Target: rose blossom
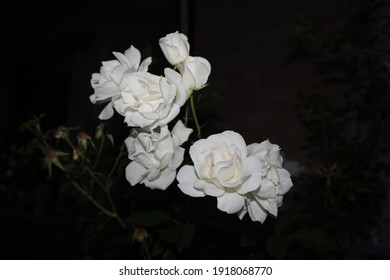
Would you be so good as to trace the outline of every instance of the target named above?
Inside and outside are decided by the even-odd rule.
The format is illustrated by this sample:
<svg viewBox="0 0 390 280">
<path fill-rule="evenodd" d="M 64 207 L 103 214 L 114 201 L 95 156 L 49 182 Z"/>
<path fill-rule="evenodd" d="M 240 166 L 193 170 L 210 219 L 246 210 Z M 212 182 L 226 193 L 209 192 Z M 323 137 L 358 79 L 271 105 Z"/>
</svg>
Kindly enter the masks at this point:
<svg viewBox="0 0 390 280">
<path fill-rule="evenodd" d="M 211 135 L 206 139 L 202 139 L 195 142 L 191 147 L 189 152 L 194 166 L 185 165 L 179 171 L 177 175 L 177 179 L 179 183 L 178 187 L 186 194 L 195 197 L 199 197 L 208 195 L 217 197 L 217 208 L 228 213 L 236 213 L 244 207 L 246 194 L 255 190 L 259 187 L 262 181 L 262 165 L 261 160 L 257 157 L 247 155 L 247 148 L 244 139 L 238 133 L 231 131 L 226 131 L 222 133 Z"/>
<path fill-rule="evenodd" d="M 190 46 L 187 39 L 186 35 L 182 34 L 177 31 L 175 33 L 171 33 L 167 35 L 159 40 L 159 44 L 166 58 L 171 65 L 176 65 L 184 61 L 188 57 L 189 53 Z"/>
<path fill-rule="evenodd" d="M 174 181 L 176 174 L 176 170 L 183 161 L 184 149 L 179 146 L 187 141 L 192 129 L 186 128 L 182 122 L 178 121 L 170 133 L 167 126 L 160 127 L 150 131 L 146 131 L 138 128 L 131 131 L 131 134 L 125 141 L 129 153 L 129 157 L 132 161 L 126 168 L 126 177 L 132 186 L 141 183 L 152 189 L 159 189 L 164 190 Z"/>
<path fill-rule="evenodd" d="M 280 149 L 278 145 L 272 144 L 267 140 L 260 143 L 255 143 L 248 146 L 248 154 L 259 158 L 262 162 L 264 177 L 260 186 L 257 190 L 247 195 L 246 204 L 243 210 L 238 214 L 241 219 L 248 211 L 250 218 L 254 221 L 264 222 L 268 214 L 275 216 L 277 216 L 278 207 L 281 206 L 284 194 L 288 192 L 293 185 L 288 171 L 282 167 L 282 158 L 280 154 Z"/>
<path fill-rule="evenodd" d="M 113 52 L 113 53 L 117 60 L 104 61 L 100 69 L 100 73 L 96 73 L 92 74 L 91 83 L 95 93 L 90 96 L 91 103 L 109 102 L 98 117 L 103 120 L 111 118 L 114 113 L 112 99 L 120 95 L 120 87 L 125 72 L 127 74 L 138 72 L 144 73 L 148 71 L 148 67 L 151 63 L 151 59 L 150 57 L 146 59 L 140 64 L 141 56 L 139 50 L 132 46 L 126 50 L 124 54 L 117 52 Z"/>
<path fill-rule="evenodd" d="M 161 77 L 148 73 L 141 72 L 131 73 L 125 73 L 120 86 L 121 90 L 119 95 L 115 97 L 112 101 L 117 112 L 125 117 L 125 122 L 130 126 L 142 128 L 148 126 L 153 129 L 158 126 L 162 126 L 166 125 L 177 116 L 180 111 L 180 107 L 186 102 L 186 91 L 179 74 L 172 69 L 166 68 L 165 73 L 166 77 Z"/>
<path fill-rule="evenodd" d="M 196 57 L 188 56 L 183 63 L 178 64 L 178 68 L 182 76 L 183 82 L 186 86 L 187 92 L 191 92 L 193 90 L 198 90 L 204 87 L 206 84 L 211 71 L 211 66 L 209 62 L 205 58 L 201 57 Z"/>
</svg>

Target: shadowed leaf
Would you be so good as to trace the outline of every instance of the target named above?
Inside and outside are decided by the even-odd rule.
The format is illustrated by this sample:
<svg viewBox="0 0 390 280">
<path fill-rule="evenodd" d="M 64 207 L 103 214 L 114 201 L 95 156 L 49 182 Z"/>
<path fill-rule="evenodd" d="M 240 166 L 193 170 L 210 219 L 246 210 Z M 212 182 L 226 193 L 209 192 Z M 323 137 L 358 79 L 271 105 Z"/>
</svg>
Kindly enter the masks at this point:
<svg viewBox="0 0 390 280">
<path fill-rule="evenodd" d="M 125 220 L 125 222 L 127 225 L 135 227 L 136 226 L 148 227 L 163 223 L 172 219 L 171 215 L 168 212 L 164 211 L 157 210 L 157 211 L 146 212 L 140 213 L 135 213 Z"/>
<path fill-rule="evenodd" d="M 299 242 L 304 246 L 309 249 L 310 249 L 324 253 L 328 252 L 337 251 L 338 247 L 334 241 L 324 230 L 320 229 L 301 229 L 296 232 L 291 238 Z"/>
<path fill-rule="evenodd" d="M 170 228 L 164 229 L 159 232 L 159 234 L 160 238 L 164 240 L 172 243 L 175 244 L 178 250 L 181 251 L 186 248 L 189 247 L 195 235 L 195 225 L 193 224 L 179 224 Z"/>
</svg>

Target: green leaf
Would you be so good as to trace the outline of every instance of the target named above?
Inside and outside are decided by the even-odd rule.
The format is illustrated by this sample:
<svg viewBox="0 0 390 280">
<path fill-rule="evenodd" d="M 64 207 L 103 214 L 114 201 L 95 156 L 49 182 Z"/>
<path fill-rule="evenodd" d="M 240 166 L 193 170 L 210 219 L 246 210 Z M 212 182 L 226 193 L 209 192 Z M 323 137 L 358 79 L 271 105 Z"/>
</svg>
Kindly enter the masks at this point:
<svg viewBox="0 0 390 280">
<path fill-rule="evenodd" d="M 283 235 L 275 235 L 267 240 L 266 245 L 267 250 L 271 256 L 275 259 L 283 259 L 286 254 L 289 247 L 291 243 L 291 241 L 287 236 Z"/>
<path fill-rule="evenodd" d="M 339 250 L 335 242 L 324 230 L 320 229 L 302 229 L 295 232 L 295 234 L 291 238 L 301 243 L 305 247 L 323 253 L 325 253 Z"/>
<path fill-rule="evenodd" d="M 107 134 L 107 138 L 108 138 L 110 142 L 113 147 L 115 146 L 114 141 L 113 135 L 111 134 Z"/>
<path fill-rule="evenodd" d="M 180 251 L 190 246 L 195 235 L 195 225 L 193 224 L 178 224 L 172 227 L 161 230 L 160 230 L 159 234 L 160 238 L 166 241 L 173 243 L 177 248 Z"/>
<path fill-rule="evenodd" d="M 139 226 L 144 227 L 148 227 L 163 223 L 172 219 L 171 215 L 167 212 L 165 211 L 157 210 L 155 211 L 145 212 L 139 213 L 135 213 L 133 214 L 125 220 L 125 223 L 130 226 L 135 227 Z"/>
<path fill-rule="evenodd" d="M 58 158 L 57 157 L 53 159 L 52 162 L 52 163 L 60 169 L 64 171 L 66 170 L 66 169 Z"/>
</svg>

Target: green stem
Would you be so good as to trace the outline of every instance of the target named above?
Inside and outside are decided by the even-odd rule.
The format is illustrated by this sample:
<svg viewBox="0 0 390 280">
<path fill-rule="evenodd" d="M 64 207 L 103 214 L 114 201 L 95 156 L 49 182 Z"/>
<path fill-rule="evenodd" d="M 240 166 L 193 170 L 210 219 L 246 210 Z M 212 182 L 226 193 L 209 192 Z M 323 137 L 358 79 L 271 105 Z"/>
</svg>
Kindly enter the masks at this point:
<svg viewBox="0 0 390 280">
<path fill-rule="evenodd" d="M 96 182 L 102 189 L 105 189 L 105 185 L 101 182 L 100 181 L 95 175 L 93 171 L 88 167 L 86 167 L 86 169 L 89 175 L 93 180 L 92 182 Z M 91 188 L 93 185 L 94 184 L 91 184 Z"/>
<path fill-rule="evenodd" d="M 147 259 L 150 260 L 151 260 L 151 257 L 148 249 L 145 243 L 145 241 L 142 241 L 142 245 L 141 245 L 145 253 Z"/>
<path fill-rule="evenodd" d="M 102 135 L 102 139 L 101 139 L 99 148 L 98 153 L 95 160 L 94 164 L 93 166 L 95 170 L 100 159 L 104 145 L 105 141 L 105 137 L 106 136 Z"/>
<path fill-rule="evenodd" d="M 190 102 L 192 113 L 194 120 L 197 131 L 197 135 L 198 139 L 201 139 L 201 127 L 200 127 L 196 113 L 195 106 L 194 102 L 193 95 L 191 95 L 190 100 Z"/>
<path fill-rule="evenodd" d="M 126 229 L 127 227 L 125 223 L 118 213 L 118 212 L 110 194 L 106 189 L 106 194 L 112 209 L 112 212 L 107 209 L 97 201 L 87 192 L 80 186 L 75 181 L 71 180 L 72 185 L 86 198 L 95 206 L 106 215 L 111 218 L 112 218 L 116 219 L 123 228 Z"/>
<path fill-rule="evenodd" d="M 189 106 L 187 102 L 186 108 L 184 120 L 184 125 L 187 126 L 189 114 Z"/>
<path fill-rule="evenodd" d="M 111 196 L 111 195 L 108 190 L 106 190 L 106 194 L 108 199 L 114 215 L 114 217 L 125 230 L 127 227 L 125 223 L 121 217 L 120 216 L 117 210 L 114 202 Z"/>
<path fill-rule="evenodd" d="M 121 226 L 125 229 L 128 229 L 125 223 L 121 217 L 118 212 L 115 204 L 110 193 L 110 189 L 112 185 L 111 179 L 118 165 L 120 160 L 125 153 L 124 150 L 124 145 L 123 143 L 120 149 L 120 152 L 114 163 L 112 168 L 106 180 L 104 185 L 96 176 L 93 170 L 88 167 L 86 167 L 89 176 L 92 178 L 93 182 L 96 182 L 104 191 L 106 195 L 111 208 L 111 212 L 107 209 L 97 201 L 75 181 L 71 179 L 69 175 L 67 176 L 71 181 L 72 185 L 82 194 L 93 204 L 100 210 L 105 214 L 111 218 L 116 219 Z M 104 137 L 100 144 L 98 153 L 98 157 L 100 157 L 101 151 L 104 144 Z"/>
<path fill-rule="evenodd" d="M 74 146 L 70 139 L 66 136 L 66 137 L 63 138 L 69 145 L 72 149 L 73 150 L 76 148 Z"/>
<path fill-rule="evenodd" d="M 117 218 L 116 215 L 108 210 L 102 205 L 98 202 L 87 192 L 80 186 L 75 181 L 71 180 L 72 185 L 86 198 L 101 211 L 106 215 L 112 218 Z"/>
<path fill-rule="evenodd" d="M 106 183 L 105 192 L 111 207 L 116 219 L 125 230 L 127 227 L 117 210 L 116 206 L 112 198 L 110 191 L 111 187 L 113 184 L 111 181 L 111 179 L 120 161 L 120 160 L 125 153 L 124 151 L 125 145 L 126 144 L 122 144 L 120 150 L 120 151 L 107 178 Z"/>
<path fill-rule="evenodd" d="M 124 150 L 125 145 L 124 142 L 121 146 L 120 151 L 115 161 L 107 178 L 106 183 L 107 189 L 108 191 L 111 187 L 112 183 L 110 182 L 113 175 L 118 165 L 120 160 L 125 153 Z"/>
</svg>

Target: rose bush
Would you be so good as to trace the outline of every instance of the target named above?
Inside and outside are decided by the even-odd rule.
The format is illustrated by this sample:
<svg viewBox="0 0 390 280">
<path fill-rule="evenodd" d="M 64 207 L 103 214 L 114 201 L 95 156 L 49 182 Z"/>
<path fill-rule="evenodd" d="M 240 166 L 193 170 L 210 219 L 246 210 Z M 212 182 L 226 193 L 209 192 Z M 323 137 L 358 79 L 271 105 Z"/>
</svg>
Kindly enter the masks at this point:
<svg viewBox="0 0 390 280">
<path fill-rule="evenodd" d="M 164 76 L 153 75 L 147 71 L 152 59 L 147 57 L 140 65 L 140 52 L 132 46 L 124 54 L 113 52 L 117 59 L 102 63 L 101 71 L 92 75 L 91 84 L 95 91 L 90 98 L 93 103 L 102 102 L 109 102 L 99 117 L 103 119 L 109 119 L 115 111 L 124 117 L 124 123 L 133 128 L 130 135 L 125 141 L 131 162 L 126 169 L 126 177 L 132 186 L 140 183 L 150 188 L 164 190 L 172 184 L 176 178 L 183 193 L 193 197 L 212 196 L 217 198 L 217 208 L 228 213 L 235 213 L 242 219 L 248 212 L 251 220 L 263 222 L 268 214 L 276 216 L 278 207 L 282 202 L 283 196 L 292 186 L 289 173 L 283 168 L 278 146 L 266 141 L 247 146 L 242 136 L 236 132 L 230 131 L 212 135 L 206 139 L 199 139 L 189 148 L 189 154 L 193 164 L 181 167 L 176 176 L 176 171 L 183 162 L 185 151 L 181 146 L 188 138 L 193 129 L 187 128 L 179 119 L 170 133 L 168 125 L 180 114 L 180 109 L 190 97 L 192 106 L 187 106 L 185 117 L 185 124 L 188 120 L 188 109 L 191 108 L 192 117 L 197 130 L 197 137 L 201 138 L 201 127 L 198 122 L 193 99 L 193 92 L 202 89 L 207 83 L 211 70 L 211 64 L 203 57 L 189 55 L 190 46 L 187 37 L 178 32 L 166 35 L 158 41 L 165 57 L 174 68 L 164 68 Z"/>
</svg>

